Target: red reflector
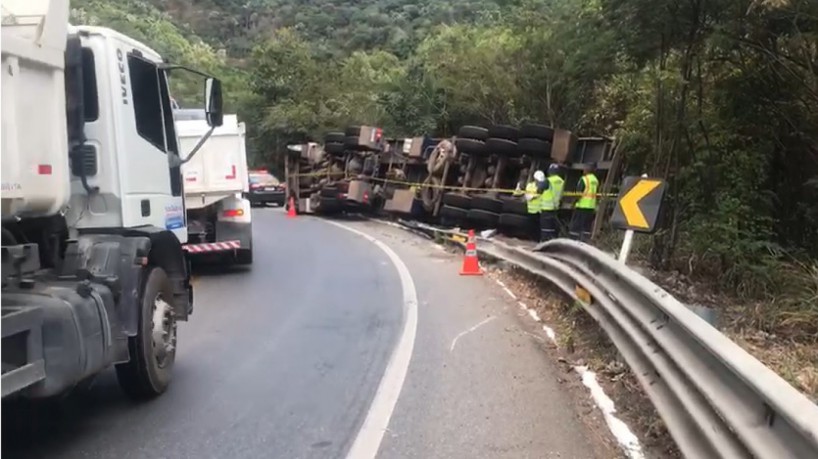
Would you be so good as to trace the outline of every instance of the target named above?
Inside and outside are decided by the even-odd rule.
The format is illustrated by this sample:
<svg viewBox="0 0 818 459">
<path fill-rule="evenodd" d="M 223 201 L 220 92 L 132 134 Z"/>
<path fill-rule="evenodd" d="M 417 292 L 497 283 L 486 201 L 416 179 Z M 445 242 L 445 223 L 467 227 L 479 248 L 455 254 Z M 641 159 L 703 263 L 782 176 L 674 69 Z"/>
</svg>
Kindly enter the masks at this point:
<svg viewBox="0 0 818 459">
<path fill-rule="evenodd" d="M 363 197 L 363 203 L 368 203 L 369 197 L 369 196 L 368 192 L 364 192 Z"/>
<path fill-rule="evenodd" d="M 228 209 L 223 212 L 224 217 L 239 217 L 244 215 L 244 213 L 243 209 Z"/>
<path fill-rule="evenodd" d="M 38 165 L 38 174 L 41 175 L 51 175 L 52 173 L 52 166 L 49 164 L 42 164 Z"/>
<path fill-rule="evenodd" d="M 231 167 L 231 172 L 230 174 L 225 176 L 225 179 L 231 180 L 236 178 L 236 167 L 237 166 L 233 165 Z"/>
</svg>

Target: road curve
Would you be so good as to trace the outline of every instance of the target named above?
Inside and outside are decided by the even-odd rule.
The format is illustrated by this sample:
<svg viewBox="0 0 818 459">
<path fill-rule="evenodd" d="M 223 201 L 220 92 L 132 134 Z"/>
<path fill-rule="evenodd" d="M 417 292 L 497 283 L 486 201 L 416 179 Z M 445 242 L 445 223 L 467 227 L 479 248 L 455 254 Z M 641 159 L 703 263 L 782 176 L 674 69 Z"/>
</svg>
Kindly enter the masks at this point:
<svg viewBox="0 0 818 459">
<path fill-rule="evenodd" d="M 588 422 L 587 396 L 565 387 L 564 373 L 549 360 L 519 303 L 489 278 L 458 276 L 460 259 L 428 241 L 377 223 L 341 221 L 348 231 L 321 219 L 303 216 L 288 220 L 278 208 L 254 211 L 254 265 L 251 270 L 209 271 L 198 274 L 195 285 L 195 310 L 190 322 L 180 325 L 180 346 L 174 381 L 168 393 L 150 403 L 134 404 L 123 397 L 111 372 L 101 375 L 91 389 L 65 402 L 60 410 L 23 418 L 3 409 L 3 458 L 334 458 L 369 459 L 377 451 L 378 458 L 617 458 L 618 452 L 610 449 L 598 422 Z M 406 347 L 407 315 L 406 274 L 416 290 L 416 340 Z M 10 438 L 5 432 L 7 423 L 35 423 L 33 436 Z M 354 443 L 357 455 L 347 456 Z M 578 406 L 576 396 L 587 398 Z"/>
<path fill-rule="evenodd" d="M 254 213 L 254 265 L 251 270 L 212 271 L 199 274 L 194 284 L 195 308 L 190 321 L 180 325 L 180 343 L 172 386 L 164 396 L 145 404 L 130 403 L 120 392 L 112 371 L 100 377 L 89 392 L 70 401 L 59 413 L 48 411 L 49 421 L 40 416 L 34 438 L 11 443 L 3 436 L 3 457 L 48 458 L 133 458 L 344 457 L 366 414 L 396 340 L 402 320 L 401 281 L 387 256 L 365 239 L 316 219 L 287 220 L 278 210 L 266 209 Z M 4 417 L 3 422 L 21 422 Z"/>
</svg>

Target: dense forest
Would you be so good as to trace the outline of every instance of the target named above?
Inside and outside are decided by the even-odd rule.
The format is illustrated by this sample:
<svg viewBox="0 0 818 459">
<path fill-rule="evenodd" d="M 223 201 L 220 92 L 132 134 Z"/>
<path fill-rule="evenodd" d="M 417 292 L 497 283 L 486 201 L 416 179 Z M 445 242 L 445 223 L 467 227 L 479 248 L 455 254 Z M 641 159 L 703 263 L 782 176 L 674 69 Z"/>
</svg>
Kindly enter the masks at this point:
<svg viewBox="0 0 818 459">
<path fill-rule="evenodd" d="M 73 0 L 73 22 L 109 25 L 151 45 L 169 59 L 214 72 L 226 81 L 230 106 L 248 123 L 255 163 L 275 168 L 287 142 L 319 137 L 326 130 L 352 123 L 372 123 L 384 127 L 390 135 L 424 134 L 451 135 L 459 125 L 536 120 L 588 134 L 606 134 L 618 138 L 628 171 L 667 178 L 670 184 L 662 231 L 644 244 L 644 253 L 655 267 L 680 271 L 743 299 L 764 299 L 764 306 L 747 315 L 757 325 L 809 340 L 818 339 L 818 129 L 818 2 L 811 0 L 476 0 L 449 2 L 437 0 Z"/>
</svg>

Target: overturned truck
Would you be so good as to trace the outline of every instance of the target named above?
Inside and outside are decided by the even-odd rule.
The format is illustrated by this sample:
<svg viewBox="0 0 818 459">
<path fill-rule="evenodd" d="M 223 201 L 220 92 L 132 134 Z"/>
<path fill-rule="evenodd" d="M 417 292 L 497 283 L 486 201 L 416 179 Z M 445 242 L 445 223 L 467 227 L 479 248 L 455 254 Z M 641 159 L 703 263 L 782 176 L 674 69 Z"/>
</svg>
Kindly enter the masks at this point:
<svg viewBox="0 0 818 459">
<path fill-rule="evenodd" d="M 562 224 L 568 224 L 577 196 L 577 185 L 584 170 L 593 169 L 600 180 L 602 194 L 610 193 L 618 177 L 619 162 L 614 139 L 605 137 L 579 137 L 570 131 L 537 124 L 526 124 L 519 127 L 504 125 L 460 127 L 456 137 L 443 139 L 425 136 L 385 139 L 380 129 L 366 126 L 351 127 L 345 131 L 326 134 L 324 146 L 312 143 L 294 147 L 287 161 L 288 187 L 301 212 L 337 212 L 352 211 L 402 216 L 417 220 L 477 228 L 495 228 L 512 235 L 529 236 L 531 223 L 524 198 L 514 190 L 524 188 L 537 170 L 546 170 L 550 164 L 558 164 L 566 184 L 559 214 Z M 602 200 L 598 212 L 606 212 L 606 202 Z"/>
<path fill-rule="evenodd" d="M 344 132 L 331 132 L 327 134 L 323 146 L 313 142 L 290 147 L 285 164 L 288 195 L 288 202 L 291 198 L 299 213 L 337 213 L 351 210 L 366 211 L 372 207 L 373 184 L 372 178 L 378 174 L 379 156 L 384 147 L 382 129 L 368 126 L 348 127 Z"/>
</svg>

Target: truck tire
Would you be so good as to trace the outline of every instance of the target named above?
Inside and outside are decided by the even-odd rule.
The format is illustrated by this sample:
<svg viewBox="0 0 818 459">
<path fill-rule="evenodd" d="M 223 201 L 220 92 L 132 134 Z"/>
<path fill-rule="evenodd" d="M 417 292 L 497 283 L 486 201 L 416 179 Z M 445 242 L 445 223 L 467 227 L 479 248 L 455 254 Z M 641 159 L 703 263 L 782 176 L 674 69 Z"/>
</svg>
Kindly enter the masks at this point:
<svg viewBox="0 0 818 459">
<path fill-rule="evenodd" d="M 467 195 L 459 193 L 447 192 L 443 197 L 443 204 L 448 206 L 460 208 L 467 209 L 471 208 L 471 204 L 472 198 Z"/>
<path fill-rule="evenodd" d="M 503 210 L 503 201 L 499 199 L 489 196 L 473 196 L 471 200 L 471 208 L 474 209 L 483 210 L 500 214 Z"/>
<path fill-rule="evenodd" d="M 343 144 L 346 136 L 344 132 L 329 132 L 325 135 L 324 142 L 325 144 L 330 143 L 339 143 Z"/>
<path fill-rule="evenodd" d="M 346 151 L 344 143 L 338 142 L 327 142 L 325 145 L 324 150 L 328 153 L 332 155 L 339 156 L 343 155 Z"/>
<path fill-rule="evenodd" d="M 518 147 L 521 152 L 528 154 L 536 158 L 546 158 L 550 157 L 552 143 L 544 140 L 533 138 L 521 138 L 518 142 Z"/>
<path fill-rule="evenodd" d="M 480 140 L 471 139 L 467 138 L 457 138 L 455 141 L 455 145 L 458 151 L 469 154 L 480 155 L 485 154 L 486 146 L 484 142 Z"/>
<path fill-rule="evenodd" d="M 466 125 L 468 126 L 463 126 L 458 130 L 457 137 L 462 138 L 484 141 L 488 138 L 488 129 L 482 127 L 476 126 L 470 126 Z"/>
<path fill-rule="evenodd" d="M 500 138 L 489 138 L 485 143 L 486 151 L 491 154 L 507 156 L 514 156 L 519 153 L 517 142 L 511 140 Z"/>
<path fill-rule="evenodd" d="M 531 218 L 527 215 L 512 214 L 506 213 L 502 213 L 499 218 L 499 225 L 503 227 L 512 228 L 525 231 L 529 229 L 531 225 Z"/>
<path fill-rule="evenodd" d="M 464 209 L 459 208 L 447 205 L 444 205 L 440 210 L 439 215 L 441 219 L 444 224 L 448 223 L 455 224 L 461 223 L 466 217 L 468 211 Z"/>
<path fill-rule="evenodd" d="M 497 228 L 499 219 L 499 214 L 497 213 L 479 209 L 472 209 L 467 212 L 467 219 L 478 224 L 480 226 L 486 228 Z"/>
<path fill-rule="evenodd" d="M 502 198 L 503 205 L 501 211 L 504 214 L 528 215 L 527 202 L 521 197 L 508 197 L 506 198 Z"/>
<path fill-rule="evenodd" d="M 140 311 L 136 336 L 129 338 L 129 348 L 130 360 L 126 363 L 116 365 L 117 378 L 122 389 L 129 397 L 136 399 L 149 399 L 160 395 L 165 392 L 170 383 L 175 360 L 176 344 L 176 322 L 171 305 L 167 302 L 173 300 L 173 288 L 171 282 L 164 269 L 152 266 L 145 277 L 140 298 Z M 154 315 L 162 316 L 162 323 L 154 324 Z"/>
<path fill-rule="evenodd" d="M 524 124 L 520 130 L 520 138 L 531 138 L 538 139 L 550 142 L 553 141 L 554 131 L 551 127 L 539 124 Z"/>
<path fill-rule="evenodd" d="M 505 125 L 492 125 L 488 130 L 488 138 L 496 138 L 508 140 L 515 142 L 518 140 L 520 133 L 519 129 L 513 126 Z"/>
</svg>

